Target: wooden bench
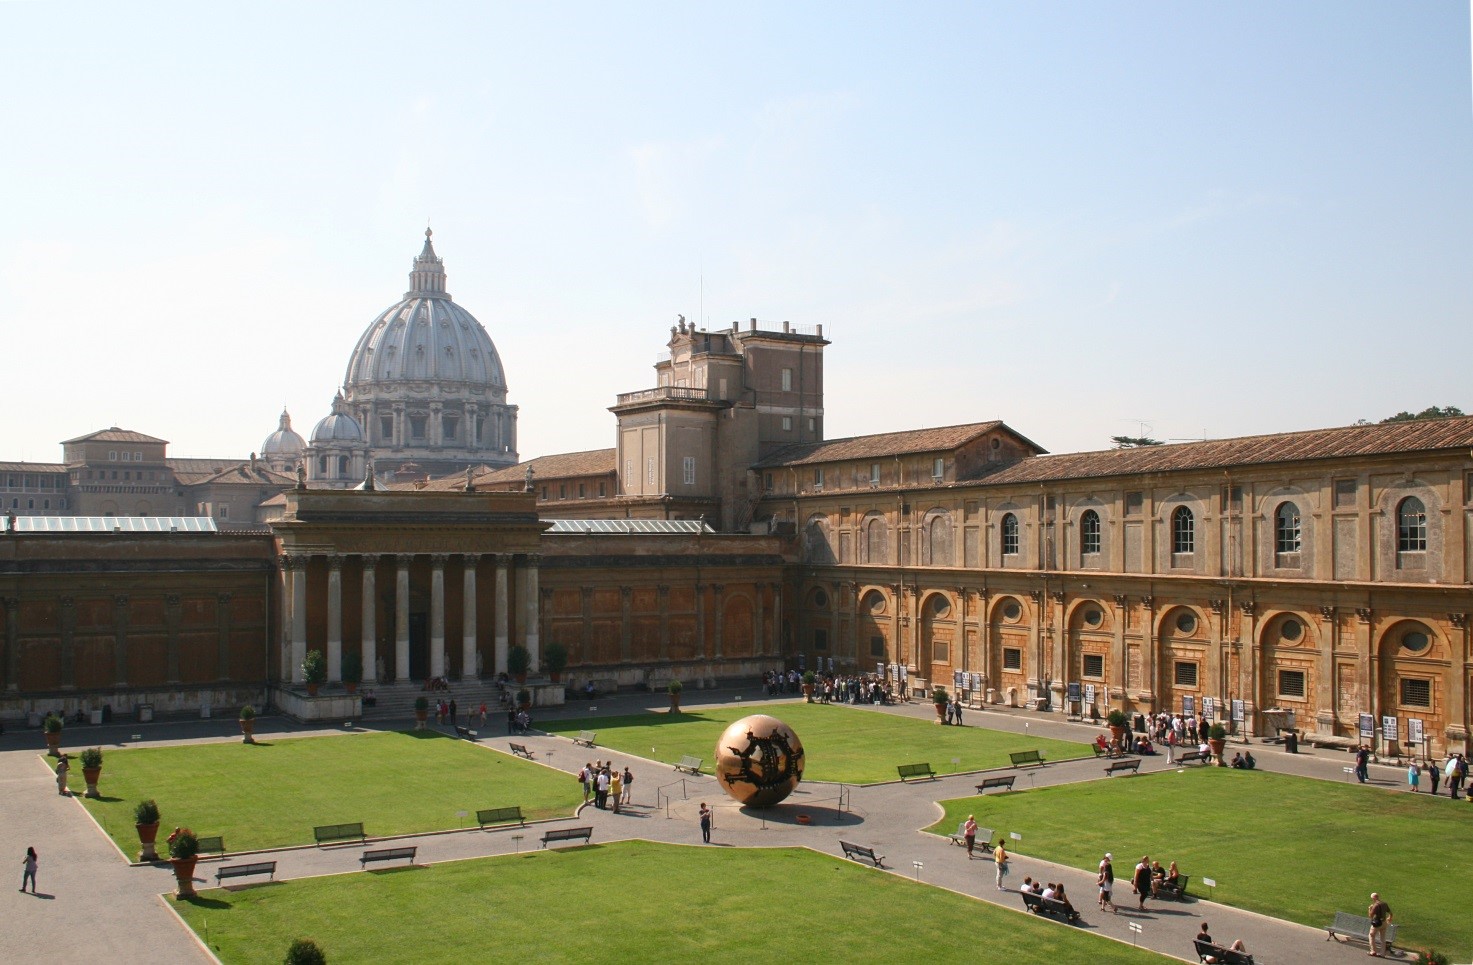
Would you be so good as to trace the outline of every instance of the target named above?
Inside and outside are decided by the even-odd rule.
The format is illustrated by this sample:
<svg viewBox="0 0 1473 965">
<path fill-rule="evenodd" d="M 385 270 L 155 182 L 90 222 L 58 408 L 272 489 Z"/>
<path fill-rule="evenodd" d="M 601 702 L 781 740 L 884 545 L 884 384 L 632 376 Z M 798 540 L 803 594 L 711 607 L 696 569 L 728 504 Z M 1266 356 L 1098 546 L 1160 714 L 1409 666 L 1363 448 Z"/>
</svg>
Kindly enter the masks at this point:
<svg viewBox="0 0 1473 965">
<path fill-rule="evenodd" d="M 860 860 L 866 860 L 872 863 L 874 867 L 883 868 L 884 856 L 877 855 L 872 848 L 861 846 L 840 840 L 840 844 L 844 855 L 847 859 Z"/>
<path fill-rule="evenodd" d="M 1338 941 L 1340 937 L 1353 938 L 1368 943 L 1371 923 L 1369 918 L 1345 912 L 1336 912 L 1333 922 L 1326 926 L 1327 934 L 1327 941 L 1333 938 Z M 1389 953 L 1395 941 L 1397 925 L 1393 923 L 1385 926 L 1385 951 Z"/>
<path fill-rule="evenodd" d="M 1071 914 L 1069 906 L 1064 903 L 1051 898 L 1045 898 L 1041 895 L 1022 891 L 1021 895 L 1026 909 L 1035 914 L 1049 914 L 1055 916 L 1068 923 L 1075 923 L 1081 920 L 1080 916 L 1077 911 Z"/>
<path fill-rule="evenodd" d="M 1207 764 L 1211 762 L 1211 754 L 1193 750 L 1180 754 L 1175 757 L 1175 763 L 1188 763 L 1195 762 Z"/>
<path fill-rule="evenodd" d="M 692 774 L 700 774 L 703 764 L 703 759 L 687 755 L 683 755 L 680 761 L 674 765 L 674 769 L 678 771 L 687 771 Z"/>
<path fill-rule="evenodd" d="M 573 738 L 573 742 L 578 745 L 582 745 L 591 749 L 595 747 L 596 733 L 584 730 L 579 732 L 578 736 Z"/>
<path fill-rule="evenodd" d="M 417 851 L 416 846 L 364 851 L 360 857 L 360 866 L 365 869 L 368 863 L 378 861 L 385 861 L 406 859 L 410 864 L 414 863 Z"/>
<path fill-rule="evenodd" d="M 533 753 L 523 744 L 513 742 L 509 742 L 509 747 L 514 755 L 530 760 L 533 760 Z"/>
<path fill-rule="evenodd" d="M 1014 767 L 1028 766 L 1043 766 L 1047 763 L 1039 750 L 1030 750 L 1010 753 L 1011 762 Z"/>
<path fill-rule="evenodd" d="M 477 739 L 477 733 L 462 725 L 455 725 L 455 731 L 458 737 L 473 741 Z"/>
<path fill-rule="evenodd" d="M 225 851 L 223 843 L 223 836 L 198 837 L 198 856 L 210 855 L 217 858 L 223 858 Z"/>
<path fill-rule="evenodd" d="M 480 826 L 483 831 L 488 824 L 503 824 L 515 822 L 520 825 L 525 825 L 525 820 L 519 806 L 477 810 L 477 818 Z"/>
<path fill-rule="evenodd" d="M 990 842 L 994 833 L 994 829 L 978 826 L 975 838 L 974 847 L 988 854 L 992 853 L 993 847 Z M 965 847 L 965 822 L 959 824 L 956 832 L 950 838 L 952 844 Z"/>
<path fill-rule="evenodd" d="M 1175 886 L 1168 885 L 1163 879 L 1157 888 L 1157 897 L 1169 898 L 1180 901 L 1185 901 L 1187 897 L 1187 888 L 1190 876 L 1184 875 L 1179 875 Z"/>
<path fill-rule="evenodd" d="M 273 881 L 276 868 L 276 861 L 266 861 L 247 864 L 225 865 L 218 868 L 215 874 L 217 885 L 224 879 L 229 878 L 268 874 Z"/>
<path fill-rule="evenodd" d="M 355 839 L 362 841 L 366 839 L 363 823 L 354 823 L 334 824 L 314 827 L 314 836 L 319 846 L 326 842 Z"/>
<path fill-rule="evenodd" d="M 1017 775 L 1007 775 L 986 778 L 979 784 L 975 786 L 978 793 L 985 793 L 988 789 L 995 788 L 1003 788 L 1008 791 L 1012 790 Z"/>
<path fill-rule="evenodd" d="M 1137 759 L 1126 759 L 1113 762 L 1103 769 L 1107 776 L 1112 776 L 1114 772 L 1127 771 L 1137 774 L 1142 760 Z"/>
<path fill-rule="evenodd" d="M 1092 743 L 1089 745 L 1093 753 L 1096 758 L 1107 757 L 1112 756 L 1108 750 L 1101 748 L 1098 744 Z"/>
<path fill-rule="evenodd" d="M 902 782 L 906 782 L 913 777 L 924 777 L 930 779 L 936 779 L 936 775 L 929 763 L 915 763 L 911 764 L 897 765 L 897 772 Z"/>
<path fill-rule="evenodd" d="M 591 837 L 593 830 L 592 826 L 579 827 L 549 830 L 541 837 L 541 847 L 545 849 L 550 842 L 563 841 L 570 841 L 580 839 L 586 842 L 591 842 Z"/>
<path fill-rule="evenodd" d="M 1240 952 L 1198 939 L 1194 939 L 1194 946 L 1200 962 L 1224 963 L 1222 965 L 1254 965 L 1253 957 L 1246 953 Z"/>
</svg>

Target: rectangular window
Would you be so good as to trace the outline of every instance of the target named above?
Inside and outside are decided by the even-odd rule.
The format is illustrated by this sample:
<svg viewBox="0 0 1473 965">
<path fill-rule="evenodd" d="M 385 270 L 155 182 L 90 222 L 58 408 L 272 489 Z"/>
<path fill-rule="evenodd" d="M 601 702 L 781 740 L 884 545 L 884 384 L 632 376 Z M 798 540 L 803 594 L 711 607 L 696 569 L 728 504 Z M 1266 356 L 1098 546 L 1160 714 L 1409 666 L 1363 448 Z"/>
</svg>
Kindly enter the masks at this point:
<svg viewBox="0 0 1473 965">
<path fill-rule="evenodd" d="M 1128 516 L 1140 516 L 1143 510 L 1143 492 L 1127 492 L 1125 496 L 1125 514 Z"/>
<path fill-rule="evenodd" d="M 410 431 L 411 437 L 416 440 L 425 438 L 426 425 L 427 419 L 425 415 L 409 415 Z"/>
<path fill-rule="evenodd" d="M 457 416 L 446 414 L 442 414 L 442 434 L 444 439 L 449 440 L 455 440 L 459 421 Z"/>
<path fill-rule="evenodd" d="M 787 392 L 792 391 L 793 377 L 793 370 L 790 368 L 783 368 L 781 371 L 781 385 L 782 391 Z"/>
<path fill-rule="evenodd" d="M 565 483 L 559 485 L 559 499 L 564 501 L 567 497 L 567 486 Z"/>
<path fill-rule="evenodd" d="M 1177 686 L 1196 687 L 1198 680 L 1198 663 L 1188 661 L 1175 661 L 1174 666 L 1174 681 Z"/>
<path fill-rule="evenodd" d="M 228 519 L 228 505 L 223 504 L 218 507 L 218 518 L 223 519 Z"/>
<path fill-rule="evenodd" d="M 67 509 L 67 498 L 62 498 L 59 502 L 59 508 L 63 510 Z"/>
<path fill-rule="evenodd" d="M 933 641 L 933 662 L 938 663 L 950 663 L 949 650 L 949 642 L 943 641 Z"/>
<path fill-rule="evenodd" d="M 816 418 L 810 417 L 807 421 L 807 426 L 810 433 L 816 433 Z"/>
<path fill-rule="evenodd" d="M 933 463 L 933 469 L 932 474 L 933 480 L 940 481 L 944 475 L 944 458 L 936 458 Z"/>
<path fill-rule="evenodd" d="M 1431 708 L 1431 683 L 1430 679 L 1400 678 L 1400 687 L 1401 705 L 1407 706 Z"/>
<path fill-rule="evenodd" d="M 1278 670 L 1278 695 L 1284 698 L 1303 699 L 1305 695 L 1306 681 L 1306 675 L 1304 671 L 1294 670 Z"/>
<path fill-rule="evenodd" d="M 606 482 L 599 482 L 598 493 L 599 497 L 606 497 Z"/>
<path fill-rule="evenodd" d="M 1021 652 L 1021 648 L 1003 648 L 1003 670 L 1019 671 L 1022 667 Z"/>
<path fill-rule="evenodd" d="M 1340 479 L 1335 481 L 1334 488 L 1334 504 L 1336 509 L 1350 509 L 1356 506 L 1357 483 L 1356 479 Z"/>
<path fill-rule="evenodd" d="M 814 469 L 813 485 L 816 490 L 822 490 L 824 486 L 824 470 L 820 467 Z"/>
<path fill-rule="evenodd" d="M 792 416 L 783 416 L 781 424 L 783 431 L 792 431 Z"/>
<path fill-rule="evenodd" d="M 884 642 L 883 636 L 872 636 L 870 639 L 870 651 L 872 657 L 883 657 L 885 653 Z"/>
<path fill-rule="evenodd" d="M 880 470 L 881 471 L 880 463 L 871 463 L 869 480 L 871 485 L 878 485 L 881 480 Z"/>
<path fill-rule="evenodd" d="M 824 651 L 828 649 L 828 641 L 826 629 L 816 628 L 813 631 L 813 645 L 815 650 Z"/>
<path fill-rule="evenodd" d="M 118 461 L 118 456 L 116 451 L 109 451 L 109 461 Z"/>
<path fill-rule="evenodd" d="M 774 481 L 772 473 L 769 472 L 764 474 L 764 490 L 769 493 L 773 491 L 773 483 Z"/>
<path fill-rule="evenodd" d="M 392 416 L 382 416 L 380 420 L 380 434 L 382 442 L 391 442 L 393 435 L 393 420 Z"/>
<path fill-rule="evenodd" d="M 544 484 L 540 489 L 540 499 L 544 501 L 548 500 L 548 487 Z"/>
<path fill-rule="evenodd" d="M 693 486 L 696 482 L 696 461 L 694 456 L 687 456 L 683 458 L 683 481 L 686 486 Z"/>
<path fill-rule="evenodd" d="M 138 462 L 142 461 L 142 452 L 134 452 L 134 461 Z"/>
<path fill-rule="evenodd" d="M 1085 654 L 1083 658 L 1083 677 L 1093 679 L 1104 679 L 1104 656 L 1100 654 Z"/>
<path fill-rule="evenodd" d="M 656 483 L 656 461 L 654 457 L 647 457 L 647 468 L 646 466 L 647 483 L 652 486 Z"/>
<path fill-rule="evenodd" d="M 586 484 L 582 483 L 578 483 L 578 499 L 586 498 Z"/>
<path fill-rule="evenodd" d="M 123 478 L 125 481 L 131 479 L 131 470 L 123 470 Z"/>
</svg>

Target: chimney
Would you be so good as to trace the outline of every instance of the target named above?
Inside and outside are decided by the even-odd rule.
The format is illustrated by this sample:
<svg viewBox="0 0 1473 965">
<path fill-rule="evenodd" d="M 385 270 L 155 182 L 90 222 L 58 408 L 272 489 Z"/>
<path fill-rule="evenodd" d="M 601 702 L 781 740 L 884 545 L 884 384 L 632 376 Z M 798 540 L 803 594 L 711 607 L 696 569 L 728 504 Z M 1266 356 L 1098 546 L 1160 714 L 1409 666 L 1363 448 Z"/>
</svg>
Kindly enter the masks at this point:
<svg viewBox="0 0 1473 965">
<path fill-rule="evenodd" d="M 783 323 L 783 333 L 786 334 L 790 333 L 790 323 L 786 319 Z"/>
<path fill-rule="evenodd" d="M 822 324 L 817 324 L 817 336 L 822 339 L 823 336 L 823 328 Z"/>
</svg>

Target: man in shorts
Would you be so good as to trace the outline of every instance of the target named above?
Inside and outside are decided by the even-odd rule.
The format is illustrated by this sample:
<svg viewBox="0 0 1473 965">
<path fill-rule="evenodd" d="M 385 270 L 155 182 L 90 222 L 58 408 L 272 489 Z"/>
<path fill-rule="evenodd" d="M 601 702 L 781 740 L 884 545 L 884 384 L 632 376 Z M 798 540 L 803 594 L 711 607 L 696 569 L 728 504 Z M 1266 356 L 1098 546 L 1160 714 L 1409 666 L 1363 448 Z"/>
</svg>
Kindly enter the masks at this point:
<svg viewBox="0 0 1473 965">
<path fill-rule="evenodd" d="M 1099 907 L 1102 912 L 1108 905 L 1112 913 L 1119 913 L 1112 900 L 1113 883 L 1114 879 L 1111 853 L 1106 853 L 1100 863 L 1097 881 L 1099 888 Z"/>
</svg>

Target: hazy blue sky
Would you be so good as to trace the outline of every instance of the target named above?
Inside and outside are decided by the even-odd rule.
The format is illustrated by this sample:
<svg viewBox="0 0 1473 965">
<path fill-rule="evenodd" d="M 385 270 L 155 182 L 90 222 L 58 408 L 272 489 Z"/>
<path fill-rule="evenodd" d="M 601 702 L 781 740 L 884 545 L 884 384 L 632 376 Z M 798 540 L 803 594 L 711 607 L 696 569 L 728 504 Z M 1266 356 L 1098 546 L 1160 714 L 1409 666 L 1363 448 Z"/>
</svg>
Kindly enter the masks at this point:
<svg viewBox="0 0 1473 965">
<path fill-rule="evenodd" d="M 614 445 L 613 396 L 654 384 L 652 366 L 678 313 L 719 327 L 744 318 L 826 327 L 829 437 L 1001 418 L 1052 451 L 1103 448 L 1114 433 L 1201 438 L 1327 426 L 1440 403 L 1473 409 L 1473 157 L 1468 2 L 754 4 L 732 13 L 707 4 L 0 3 L 0 353 L 7 405 L 0 459 L 59 460 L 58 441 L 115 423 L 170 439 L 173 455 L 247 456 L 273 428 L 284 403 L 304 436 L 326 412 L 354 343 L 373 316 L 401 297 L 428 218 L 455 297 L 485 324 L 505 361 L 524 456 Z"/>
</svg>

